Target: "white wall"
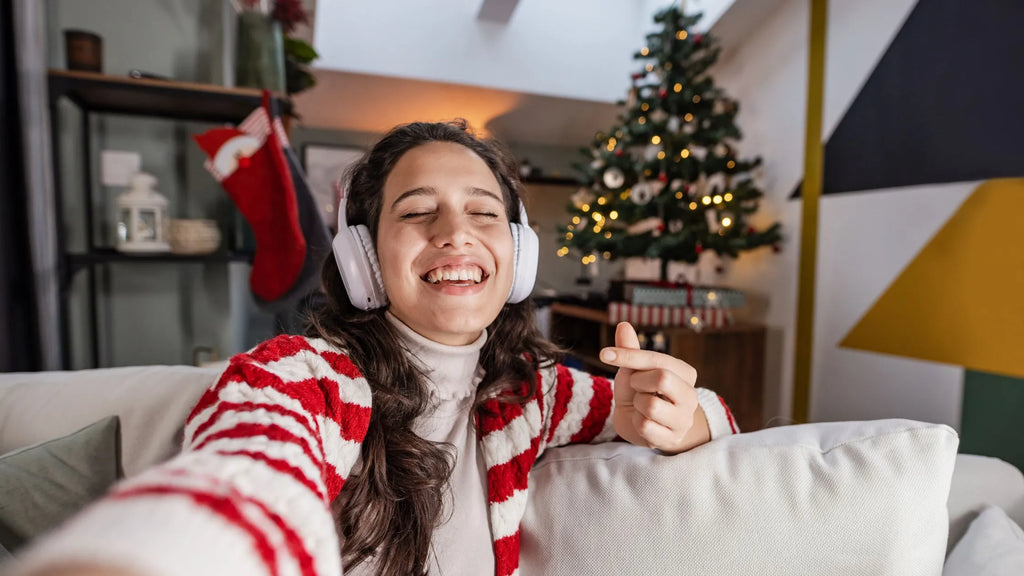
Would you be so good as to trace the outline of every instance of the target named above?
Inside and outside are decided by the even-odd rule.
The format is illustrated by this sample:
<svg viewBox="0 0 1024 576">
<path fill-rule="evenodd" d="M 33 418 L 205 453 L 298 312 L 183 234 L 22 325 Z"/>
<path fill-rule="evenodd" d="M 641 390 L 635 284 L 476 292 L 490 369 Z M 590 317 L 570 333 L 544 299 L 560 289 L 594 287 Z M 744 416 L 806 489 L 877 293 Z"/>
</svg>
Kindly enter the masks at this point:
<svg viewBox="0 0 1024 576">
<path fill-rule="evenodd" d="M 636 65 L 631 56 L 642 47 L 646 33 L 655 30 L 651 15 L 671 3 L 665 0 L 626 2 L 619 0 L 520 0 L 508 23 L 496 23 L 477 19 L 481 0 L 457 0 L 422 2 L 395 0 L 352 2 L 321 0 L 316 8 L 315 47 L 321 56 L 317 68 L 471 85 L 536 94 L 610 102 L 623 98 Z M 706 11 L 705 27 L 723 12 L 732 0 L 690 0 L 686 9 Z"/>
<path fill-rule="evenodd" d="M 977 181 L 835 195 L 825 198 L 821 205 L 817 289 L 813 378 L 812 412 L 816 420 L 842 420 L 897 417 L 944 423 L 959 429 L 963 375 L 963 367 L 850 349 L 840 348 L 839 344 L 926 244 L 979 185 Z"/>
<path fill-rule="evenodd" d="M 737 121 L 745 137 L 739 146 L 743 155 L 760 155 L 765 159 L 761 182 L 766 194 L 759 217 L 765 222 L 777 220 L 783 224 L 786 240 L 780 255 L 763 250 L 741 257 L 721 279 L 721 283 L 744 288 L 757 300 L 767 301 L 764 317 L 770 328 L 766 389 L 766 418 L 788 418 L 791 413 L 801 202 L 787 199 L 803 176 L 803 153 L 806 106 L 807 43 L 809 11 L 809 0 L 782 0 L 773 14 L 754 28 L 742 44 L 725 52 L 713 72 L 715 80 L 742 105 Z M 829 2 L 823 137 L 827 139 L 917 0 L 861 0 L 857 2 Z M 840 415 L 867 418 L 876 417 L 867 411 L 855 415 L 835 409 L 830 402 L 841 402 L 843 397 L 818 391 L 829 384 L 820 372 L 812 385 L 812 420 Z M 898 412 L 904 407 L 918 415 L 916 394 L 887 391 L 887 413 Z M 947 421 L 948 412 L 941 408 L 931 415 L 935 421 Z M 728 25 L 729 12 L 719 24 Z M 819 251 L 819 261 L 829 256 Z M 819 295 L 818 311 L 823 310 Z M 822 402 L 814 400 L 820 392 Z"/>
</svg>

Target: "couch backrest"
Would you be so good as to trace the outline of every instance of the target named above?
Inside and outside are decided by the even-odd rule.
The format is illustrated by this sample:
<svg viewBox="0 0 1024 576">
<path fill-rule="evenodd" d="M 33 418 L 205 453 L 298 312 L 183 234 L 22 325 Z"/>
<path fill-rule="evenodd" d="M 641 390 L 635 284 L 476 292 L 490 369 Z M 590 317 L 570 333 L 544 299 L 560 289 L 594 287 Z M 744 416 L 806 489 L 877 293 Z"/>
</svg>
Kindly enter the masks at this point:
<svg viewBox="0 0 1024 576">
<path fill-rule="evenodd" d="M 1024 528 L 1024 474 L 1014 466 L 998 458 L 965 454 L 958 454 L 948 501 L 950 528 L 949 538 L 950 548 L 961 539 L 970 524 L 986 506 L 993 505 L 1003 509 L 1009 518 Z"/>
<path fill-rule="evenodd" d="M 219 376 L 219 370 L 181 366 L 143 366 L 92 370 L 0 374 L 0 453 L 70 434 L 109 415 L 117 414 L 121 420 L 122 464 L 126 476 L 132 476 L 149 466 L 166 459 L 179 450 L 184 420 L 201 395 Z"/>
</svg>

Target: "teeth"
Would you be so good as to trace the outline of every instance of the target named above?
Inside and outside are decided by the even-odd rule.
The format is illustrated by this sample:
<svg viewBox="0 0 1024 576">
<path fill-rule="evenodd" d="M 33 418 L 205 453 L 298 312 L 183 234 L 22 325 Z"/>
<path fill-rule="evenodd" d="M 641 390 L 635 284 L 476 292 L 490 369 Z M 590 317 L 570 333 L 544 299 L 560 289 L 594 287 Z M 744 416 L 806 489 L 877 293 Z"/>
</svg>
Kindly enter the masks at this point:
<svg viewBox="0 0 1024 576">
<path fill-rule="evenodd" d="M 442 281 L 453 281 L 457 282 L 472 281 L 476 283 L 481 282 L 483 275 L 482 269 L 476 267 L 470 268 L 445 268 L 432 270 L 426 275 L 425 279 L 429 282 L 436 284 Z"/>
</svg>

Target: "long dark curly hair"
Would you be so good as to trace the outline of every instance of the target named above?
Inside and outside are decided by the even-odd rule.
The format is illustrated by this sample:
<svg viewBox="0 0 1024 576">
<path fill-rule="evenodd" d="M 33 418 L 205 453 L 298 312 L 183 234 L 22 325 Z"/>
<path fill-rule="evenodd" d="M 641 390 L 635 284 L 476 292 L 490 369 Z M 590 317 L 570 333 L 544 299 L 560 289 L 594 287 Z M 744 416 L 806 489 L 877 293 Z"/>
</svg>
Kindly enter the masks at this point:
<svg viewBox="0 0 1024 576">
<path fill-rule="evenodd" d="M 372 413 L 367 434 L 361 448 L 362 468 L 350 477 L 332 507 L 342 542 L 342 559 L 346 570 L 372 558 L 383 576 L 405 576 L 426 574 L 432 531 L 442 522 L 443 496 L 455 462 L 450 445 L 425 440 L 412 431 L 413 423 L 429 405 L 427 378 L 402 350 L 399 334 L 385 316 L 386 308 L 364 311 L 351 305 L 332 255 L 323 266 L 322 281 L 328 302 L 311 316 L 310 335 L 323 338 L 347 353 L 369 382 L 372 392 Z M 475 152 L 493 172 L 501 188 L 509 222 L 519 222 L 520 187 L 515 162 L 499 142 L 476 137 L 463 120 L 440 123 L 412 123 L 396 127 L 386 135 L 345 175 L 348 225 L 366 224 L 376 243 L 379 217 L 382 210 L 384 181 L 405 152 L 432 141 L 457 143 Z M 479 356 L 485 375 L 476 392 L 474 411 L 487 399 L 523 403 L 536 393 L 536 370 L 561 359 L 561 351 L 542 336 L 534 323 L 533 304 L 529 299 L 517 304 L 505 304 L 488 329 L 488 338 Z"/>
</svg>

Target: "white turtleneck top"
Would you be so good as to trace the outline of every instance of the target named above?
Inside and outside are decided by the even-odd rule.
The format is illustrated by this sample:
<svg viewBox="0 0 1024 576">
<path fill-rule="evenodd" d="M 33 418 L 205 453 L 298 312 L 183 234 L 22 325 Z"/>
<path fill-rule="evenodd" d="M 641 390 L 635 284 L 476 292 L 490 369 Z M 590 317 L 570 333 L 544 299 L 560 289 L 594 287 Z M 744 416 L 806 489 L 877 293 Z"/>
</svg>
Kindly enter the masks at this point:
<svg viewBox="0 0 1024 576">
<path fill-rule="evenodd" d="M 479 364 L 480 352 L 487 338 L 486 330 L 473 342 L 464 346 L 449 346 L 432 341 L 412 330 L 389 312 L 387 317 L 401 334 L 403 344 L 428 377 L 432 407 L 414 423 L 413 430 L 424 439 L 451 444 L 454 450 L 455 464 L 446 493 L 441 525 L 433 533 L 430 560 L 430 574 L 441 576 L 494 574 L 494 555 L 488 516 L 486 468 L 472 417 L 472 411 L 476 390 L 484 374 Z M 367 562 L 346 574 L 365 576 L 373 575 L 372 562 Z"/>
</svg>

